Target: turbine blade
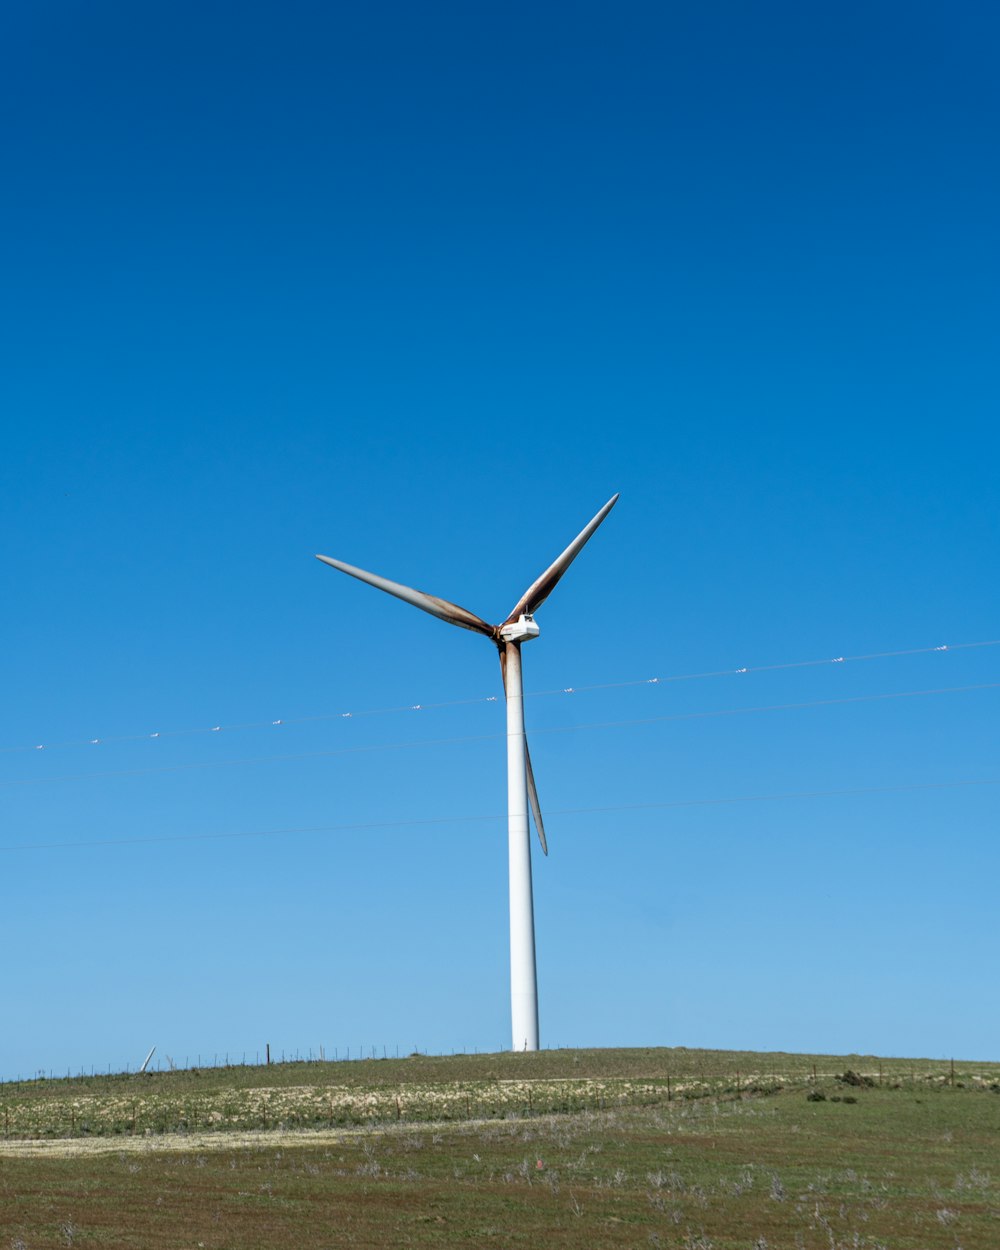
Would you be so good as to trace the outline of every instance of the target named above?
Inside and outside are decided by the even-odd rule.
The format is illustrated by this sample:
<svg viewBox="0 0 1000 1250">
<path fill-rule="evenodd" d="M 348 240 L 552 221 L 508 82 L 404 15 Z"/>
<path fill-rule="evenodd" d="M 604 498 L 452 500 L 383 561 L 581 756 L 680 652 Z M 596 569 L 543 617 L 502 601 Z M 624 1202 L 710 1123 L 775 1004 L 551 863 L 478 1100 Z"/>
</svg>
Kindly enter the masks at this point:
<svg viewBox="0 0 1000 1250">
<path fill-rule="evenodd" d="M 340 571 L 394 596 L 448 623 L 483 634 L 492 638 L 495 632 L 495 628 L 473 613 L 451 602 L 403 585 L 324 555 L 317 555 L 317 559 Z"/>
<path fill-rule="evenodd" d="M 532 815 L 543 853 L 548 856 L 547 842 L 536 789 L 526 735 L 524 736 L 526 775 L 529 803 Z M 505 695 L 507 691 L 506 674 L 506 648 L 498 648 Z"/>
<path fill-rule="evenodd" d="M 533 614 L 544 602 L 580 551 L 608 514 L 619 498 L 617 492 L 601 509 L 573 541 L 537 580 L 527 590 L 509 615 L 504 624 L 515 622 L 523 614 Z"/>
<path fill-rule="evenodd" d="M 536 789 L 531 761 L 526 738 L 525 736 L 525 757 L 528 795 L 530 807 L 543 853 L 547 856 L 548 852 L 543 822 Z"/>
</svg>

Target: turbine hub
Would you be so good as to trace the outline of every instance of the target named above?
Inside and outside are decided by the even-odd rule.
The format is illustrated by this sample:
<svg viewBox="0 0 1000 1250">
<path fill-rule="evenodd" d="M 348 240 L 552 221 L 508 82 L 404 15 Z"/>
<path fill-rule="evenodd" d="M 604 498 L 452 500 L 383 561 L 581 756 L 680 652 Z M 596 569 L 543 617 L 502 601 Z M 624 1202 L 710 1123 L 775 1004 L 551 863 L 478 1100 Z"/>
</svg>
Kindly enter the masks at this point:
<svg viewBox="0 0 1000 1250">
<path fill-rule="evenodd" d="M 539 636 L 539 628 L 531 614 L 522 614 L 513 622 L 502 625 L 499 631 L 500 638 L 507 642 L 519 642 L 529 641 Z"/>
</svg>

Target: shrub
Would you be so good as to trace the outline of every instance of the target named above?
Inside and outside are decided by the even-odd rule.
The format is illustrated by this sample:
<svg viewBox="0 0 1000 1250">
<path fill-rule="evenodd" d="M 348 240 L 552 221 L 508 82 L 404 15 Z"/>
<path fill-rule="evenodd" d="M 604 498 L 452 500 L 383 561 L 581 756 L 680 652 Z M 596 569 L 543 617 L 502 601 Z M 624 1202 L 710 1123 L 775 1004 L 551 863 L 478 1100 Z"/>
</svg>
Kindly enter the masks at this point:
<svg viewBox="0 0 1000 1250">
<path fill-rule="evenodd" d="M 872 1078 L 862 1075 L 848 1068 L 846 1072 L 836 1078 L 840 1083 L 856 1087 L 872 1087 L 876 1084 Z"/>
</svg>

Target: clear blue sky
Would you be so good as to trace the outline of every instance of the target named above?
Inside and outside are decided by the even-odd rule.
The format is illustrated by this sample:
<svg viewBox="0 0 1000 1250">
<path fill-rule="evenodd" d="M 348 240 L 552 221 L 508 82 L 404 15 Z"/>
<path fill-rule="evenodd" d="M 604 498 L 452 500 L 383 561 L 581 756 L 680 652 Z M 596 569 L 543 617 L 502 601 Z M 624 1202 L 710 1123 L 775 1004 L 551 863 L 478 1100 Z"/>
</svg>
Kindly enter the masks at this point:
<svg viewBox="0 0 1000 1250">
<path fill-rule="evenodd" d="M 5 1009 L 0 1074 L 137 1063 L 151 1044 L 175 1058 L 357 1048 L 495 1049 L 508 1040 L 504 744 L 498 668 L 491 646 L 324 568 L 321 551 L 447 597 L 494 621 L 615 490 L 622 501 L 538 616 L 543 636 L 524 651 L 528 692 L 527 717 L 552 854 L 535 865 L 542 1044 L 714 1046 L 996 1057 L 997 688 L 793 708 L 789 704 L 1000 683 L 1000 646 L 623 687 L 644 679 L 999 639 L 997 17 L 987 5 L 522 5 L 98 3 L 7 7 L 0 49 L 4 152 L 0 501 L 4 562 L 0 794 Z M 675 720 L 684 713 L 778 708 Z"/>
</svg>

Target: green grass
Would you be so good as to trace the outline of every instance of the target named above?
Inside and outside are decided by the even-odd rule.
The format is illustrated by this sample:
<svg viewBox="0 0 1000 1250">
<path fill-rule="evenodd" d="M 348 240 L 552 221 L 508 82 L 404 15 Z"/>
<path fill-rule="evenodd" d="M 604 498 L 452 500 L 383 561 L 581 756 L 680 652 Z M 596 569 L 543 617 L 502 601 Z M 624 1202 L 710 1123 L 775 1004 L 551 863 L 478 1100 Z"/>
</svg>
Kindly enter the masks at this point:
<svg viewBox="0 0 1000 1250">
<path fill-rule="evenodd" d="M 26 1083 L 3 1087 L 0 1105 L 47 1128 L 0 1144 L 0 1250 L 45 1250 L 50 1247 L 211 1247 L 215 1250 L 327 1250 L 339 1246 L 682 1247 L 686 1250 L 898 1250 L 994 1250 L 1000 1243 L 1000 1184 L 993 1176 L 1000 1145 L 1000 1103 L 997 1065 L 940 1063 L 881 1059 L 871 1057 L 762 1055 L 676 1050 L 632 1050 L 500 1055 L 315 1064 Z M 165 1121 L 184 1110 L 221 1116 L 179 1134 L 163 1134 L 153 1125 L 108 1122 L 103 1131 L 55 1130 L 51 1112 L 87 1099 L 158 1106 Z M 235 1123 L 262 1090 L 286 1111 L 286 1129 Z M 295 1108 L 305 1124 L 318 1098 L 336 1092 L 344 1118 L 293 1132 Z M 851 1085 L 836 1078 L 849 1069 L 867 1075 L 874 1084 Z M 490 1091 L 516 1091 L 489 1112 Z M 572 1109 L 550 1115 L 547 1107 L 561 1097 Z M 449 1119 L 428 1118 L 443 1107 Z"/>
</svg>

